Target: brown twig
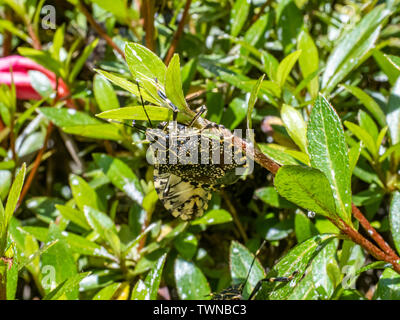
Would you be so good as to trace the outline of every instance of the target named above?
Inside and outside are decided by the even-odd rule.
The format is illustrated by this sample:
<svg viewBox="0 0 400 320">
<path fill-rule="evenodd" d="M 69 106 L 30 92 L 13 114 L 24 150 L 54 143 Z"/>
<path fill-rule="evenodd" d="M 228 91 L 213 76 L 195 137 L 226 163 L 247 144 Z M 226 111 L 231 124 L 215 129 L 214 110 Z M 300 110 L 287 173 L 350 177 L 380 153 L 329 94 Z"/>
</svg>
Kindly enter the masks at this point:
<svg viewBox="0 0 400 320">
<path fill-rule="evenodd" d="M 155 32 L 154 23 L 155 5 L 154 0 L 144 0 L 141 7 L 141 11 L 143 18 L 143 27 L 145 31 L 145 39 L 146 47 L 150 50 L 154 52 L 155 52 L 155 40 L 154 42 L 155 37 L 154 36 Z"/>
<path fill-rule="evenodd" d="M 17 208 L 19 207 L 28 191 L 30 188 L 37 171 L 39 166 L 41 162 L 42 157 L 47 147 L 48 140 L 53 129 L 53 124 L 49 123 L 46 134 L 43 146 L 39 151 L 35 159 L 33 168 L 30 173 L 23 187 L 17 206 Z"/>
<path fill-rule="evenodd" d="M 32 24 L 30 23 L 27 24 L 27 29 L 28 33 L 32 40 L 32 44 L 33 48 L 37 50 L 41 50 L 42 48 L 40 40 L 37 33 L 36 33 Z"/>
<path fill-rule="evenodd" d="M 352 212 L 355 217 L 367 231 L 377 243 L 381 249 L 380 249 L 364 237 L 356 230 L 343 221 L 342 219 L 338 218 L 336 220 L 330 219 L 331 222 L 339 228 L 341 232 L 354 242 L 358 244 L 371 254 L 376 259 L 390 263 L 393 267 L 394 270 L 400 274 L 400 259 L 396 254 L 384 240 L 369 223 L 360 210 L 352 203 Z M 246 151 L 246 154 L 252 157 L 254 161 L 275 175 L 279 169 L 280 165 L 266 156 L 259 150 L 252 147 L 244 140 L 234 135 L 233 142 L 235 147 Z M 205 125 L 209 122 L 208 120 L 200 119 L 200 124 Z"/>
<path fill-rule="evenodd" d="M 257 21 L 264 12 L 266 7 L 270 4 L 270 0 L 266 0 L 266 1 L 260 8 L 259 12 L 255 15 L 253 17 L 251 21 L 252 24 Z"/>
<path fill-rule="evenodd" d="M 101 37 L 116 51 L 124 58 L 125 58 L 125 54 L 124 53 L 117 45 L 112 39 L 94 19 L 89 10 L 83 2 L 82 0 L 78 0 L 79 9 L 80 9 L 82 13 L 83 13 L 90 24 L 96 31 L 99 35 Z"/>
<path fill-rule="evenodd" d="M 230 212 L 242 238 L 243 238 L 244 242 L 247 242 L 248 240 L 247 234 L 246 233 L 241 223 L 237 213 L 236 209 L 232 203 L 226 192 L 222 191 L 221 192 L 223 199 L 224 197 L 225 202 L 228 207 Z"/>
<path fill-rule="evenodd" d="M 182 34 L 186 19 L 188 15 L 189 9 L 191 4 L 191 0 L 187 0 L 185 6 L 182 17 L 180 21 L 177 29 L 175 33 L 169 49 L 164 60 L 165 64 L 168 65 L 174 54 L 176 50 L 180 38 Z"/>
<path fill-rule="evenodd" d="M 394 259 L 398 260 L 399 258 L 395 252 L 394 251 L 383 238 L 370 224 L 369 222 L 358 208 L 353 204 L 352 205 L 352 211 L 353 215 L 360 223 L 364 229 L 378 245 L 383 251 Z"/>
<path fill-rule="evenodd" d="M 3 55 L 4 57 L 10 55 L 11 51 L 12 41 L 12 35 L 10 31 L 4 30 L 3 35 Z M 11 21 L 12 19 L 10 10 L 9 10 L 6 6 L 4 10 L 6 20 Z"/>
</svg>

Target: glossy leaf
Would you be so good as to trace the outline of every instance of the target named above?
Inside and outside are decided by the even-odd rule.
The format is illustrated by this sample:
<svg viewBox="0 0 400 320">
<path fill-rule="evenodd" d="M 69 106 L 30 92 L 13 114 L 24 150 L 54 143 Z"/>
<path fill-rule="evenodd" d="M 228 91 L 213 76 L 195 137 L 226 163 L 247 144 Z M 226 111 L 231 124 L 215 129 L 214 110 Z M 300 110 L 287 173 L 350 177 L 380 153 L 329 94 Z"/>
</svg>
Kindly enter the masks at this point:
<svg viewBox="0 0 400 320">
<path fill-rule="evenodd" d="M 288 105 L 284 104 L 281 109 L 281 117 L 290 136 L 296 144 L 303 152 L 307 153 L 307 129 L 306 124 L 300 112 L 296 109 Z"/>
<path fill-rule="evenodd" d="M 144 196 L 142 188 L 139 180 L 130 168 L 122 161 L 117 158 L 112 157 L 105 154 L 94 154 L 93 157 L 97 164 L 107 176 L 116 187 L 123 191 L 133 200 L 141 204 Z"/>
<path fill-rule="evenodd" d="M 192 262 L 187 261 L 181 258 L 177 258 L 174 265 L 174 275 L 178 293 L 180 299 L 185 300 L 205 300 L 210 294 L 210 288 L 206 278 L 200 269 Z"/>
<path fill-rule="evenodd" d="M 175 54 L 171 60 L 168 66 L 166 71 L 165 90 L 166 95 L 171 102 L 175 105 L 181 110 L 185 110 L 187 107 L 186 100 L 185 100 L 182 88 L 181 73 L 180 66 L 179 55 Z"/>
<path fill-rule="evenodd" d="M 317 98 L 312 110 L 308 124 L 307 130 L 308 150 L 312 166 L 322 171 L 328 179 L 335 201 L 337 213 L 344 221 L 351 224 L 351 198 L 350 171 L 347 146 L 345 142 L 343 127 L 335 110 L 323 96 Z"/>
<path fill-rule="evenodd" d="M 322 172 L 313 168 L 297 166 L 283 166 L 278 171 L 274 180 L 274 184 L 281 196 L 303 208 L 334 219 L 335 217 L 335 204 L 330 185 L 328 180 Z"/>
<path fill-rule="evenodd" d="M 388 111 L 386 117 L 387 124 L 389 128 L 389 131 L 391 139 L 392 145 L 396 144 L 400 142 L 400 76 L 395 83 L 394 87 L 393 87 L 389 98 L 388 107 Z"/>
<path fill-rule="evenodd" d="M 236 241 L 232 241 L 230 248 L 230 264 L 231 276 L 233 284 L 243 284 L 249 275 L 248 281 L 243 289 L 243 298 L 245 299 L 249 296 L 259 280 L 263 279 L 265 277 L 265 273 L 263 268 L 257 258 L 251 270 L 250 271 L 250 267 L 254 258 L 254 255 L 250 253 L 248 249 Z"/>
<path fill-rule="evenodd" d="M 393 197 L 391 201 L 389 218 L 392 237 L 395 245 L 398 252 L 400 252 L 400 191 L 396 191 L 392 193 Z"/>
<path fill-rule="evenodd" d="M 148 120 L 145 112 L 142 105 L 136 106 L 130 106 L 122 108 L 106 111 L 96 115 L 97 117 L 105 119 L 124 120 Z M 170 109 L 163 107 L 158 106 L 146 105 L 145 107 L 146 111 L 149 116 L 150 120 L 159 121 L 164 121 L 168 120 L 172 118 L 172 113 Z"/>
<path fill-rule="evenodd" d="M 112 85 L 110 83 L 106 78 L 98 74 L 94 76 L 93 85 L 93 89 L 95 98 L 98 105 L 101 111 L 105 111 L 114 109 L 118 109 L 120 106 L 115 92 Z"/>
<path fill-rule="evenodd" d="M 201 217 L 195 220 L 190 224 L 195 225 L 213 225 L 225 223 L 230 222 L 232 221 L 232 217 L 230 213 L 227 211 L 223 209 L 215 209 L 207 212 Z"/>
<path fill-rule="evenodd" d="M 299 34 L 297 46 L 297 49 L 301 50 L 301 54 L 299 58 L 299 65 L 304 79 L 311 75 L 318 69 L 319 65 L 319 57 L 317 48 L 311 36 L 305 31 L 303 31 Z M 319 86 L 318 77 L 314 76 L 313 80 L 310 80 L 307 86 L 308 90 L 310 93 L 311 97 L 316 98 L 319 90 Z"/>
<path fill-rule="evenodd" d="M 391 13 L 391 11 L 387 9 L 385 3 L 376 7 L 361 19 L 354 28 L 348 29 L 334 49 L 330 54 L 327 63 L 325 71 L 322 77 L 322 87 L 325 93 L 330 93 L 336 86 L 339 83 L 364 60 L 368 53 L 373 47 L 378 37 L 381 30 L 382 24 Z"/>
<path fill-rule="evenodd" d="M 234 5 L 231 11 L 230 20 L 231 30 L 230 34 L 234 37 L 236 37 L 240 32 L 247 19 L 249 13 L 251 2 L 247 0 L 236 0 Z"/>
<path fill-rule="evenodd" d="M 386 123 L 385 115 L 378 103 L 371 97 L 361 89 L 357 87 L 349 85 L 341 85 L 357 98 L 360 100 L 360 101 L 365 107 L 374 117 L 381 127 L 385 127 Z"/>
<path fill-rule="evenodd" d="M 256 299 L 267 298 L 271 300 L 302 299 L 306 298 L 309 293 L 315 289 L 311 274 L 303 276 L 306 270 L 316 257 L 335 236 L 331 234 L 324 234 L 315 236 L 297 245 L 292 249 L 282 258 L 278 262 L 267 275 L 267 277 L 277 277 L 290 276 L 297 270 L 297 274 L 292 281 L 289 283 L 282 284 L 278 282 L 272 283 L 264 283 L 256 297 Z M 311 297 L 316 297 L 318 296 L 315 292 Z"/>
</svg>

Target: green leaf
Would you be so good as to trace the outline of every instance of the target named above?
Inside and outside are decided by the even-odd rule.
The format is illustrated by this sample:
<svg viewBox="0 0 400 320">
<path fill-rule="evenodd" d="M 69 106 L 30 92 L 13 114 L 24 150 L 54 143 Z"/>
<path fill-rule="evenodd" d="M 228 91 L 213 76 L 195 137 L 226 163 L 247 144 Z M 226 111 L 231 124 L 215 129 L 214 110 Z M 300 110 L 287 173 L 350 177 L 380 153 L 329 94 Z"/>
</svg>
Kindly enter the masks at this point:
<svg viewBox="0 0 400 320">
<path fill-rule="evenodd" d="M 184 110 L 188 108 L 183 92 L 182 87 L 181 73 L 180 66 L 179 55 L 175 53 L 170 62 L 166 71 L 165 87 L 166 95 L 171 102 L 178 107 L 179 110 Z"/>
<path fill-rule="evenodd" d="M 66 133 L 77 135 L 89 138 L 98 139 L 108 140 L 121 141 L 124 139 L 121 135 L 118 126 L 102 123 L 100 124 L 80 125 L 63 127 L 63 131 Z"/>
<path fill-rule="evenodd" d="M 45 252 L 52 246 L 58 242 L 58 239 L 57 239 L 50 242 L 44 244 L 40 249 L 36 251 L 28 257 L 27 257 L 18 263 L 18 271 L 20 271 L 25 267 L 26 267 L 33 262 L 34 262 L 35 259 L 39 257 Z M 47 240 L 43 240 L 44 243 Z M 46 236 L 47 238 L 47 233 Z"/>
<path fill-rule="evenodd" d="M 311 221 L 303 212 L 299 211 L 297 211 L 295 215 L 295 230 L 296 236 L 298 243 L 300 243 L 312 237 L 313 236 L 318 235 L 318 231 L 314 225 Z"/>
<path fill-rule="evenodd" d="M 334 219 L 336 215 L 335 212 L 335 204 L 330 185 L 328 180 L 322 172 L 313 168 L 297 166 L 283 166 L 278 171 L 274 180 L 274 184 L 281 196 L 303 208 L 323 215 Z"/>
<path fill-rule="evenodd" d="M 29 70 L 28 73 L 31 85 L 40 96 L 44 98 L 48 98 L 52 96 L 55 93 L 53 89 L 50 81 L 46 75 L 39 71 L 33 70 Z"/>
<path fill-rule="evenodd" d="M 177 258 L 174 265 L 174 275 L 178 294 L 181 300 L 204 300 L 208 298 L 211 292 L 209 285 L 206 278 L 200 269 L 193 262 L 187 261 L 181 258 Z"/>
<path fill-rule="evenodd" d="M 265 76 L 266 75 L 262 75 L 257 81 L 251 92 L 250 97 L 248 102 L 247 115 L 247 129 L 251 130 L 252 128 L 252 117 L 253 109 L 257 100 L 259 90 Z M 255 142 L 253 134 L 251 134 L 251 141 L 255 146 Z"/>
<path fill-rule="evenodd" d="M 137 97 L 140 97 L 140 94 L 141 94 L 144 100 L 149 102 L 151 103 L 158 104 L 158 100 L 151 97 L 151 95 L 147 94 L 146 91 L 141 90 L 139 93 L 139 90 L 137 84 L 130 81 L 117 75 L 101 70 L 99 70 L 95 69 L 95 71 L 102 75 L 116 85 L 124 89 L 133 94 Z"/>
<path fill-rule="evenodd" d="M 54 205 L 64 218 L 72 222 L 85 229 L 86 230 L 90 230 L 90 228 L 82 211 L 74 209 L 68 206 L 62 205 Z"/>
<path fill-rule="evenodd" d="M 96 74 L 93 81 L 93 89 L 95 98 L 100 110 L 105 111 L 114 109 L 118 109 L 120 106 L 115 92 L 112 85 L 110 83 L 105 77 L 99 74 Z"/>
<path fill-rule="evenodd" d="M 7 232 L 8 228 L 11 218 L 14 213 L 19 199 L 23 184 L 25 176 L 26 169 L 26 165 L 24 162 L 22 166 L 17 174 L 11 187 L 9 193 L 6 205 L 4 210 L 2 203 L 0 201 L 0 257 L 3 256 L 5 249 L 6 251 L 7 237 Z"/>
<path fill-rule="evenodd" d="M 260 199 L 265 203 L 272 207 L 279 208 L 294 208 L 293 204 L 292 204 L 285 199 L 279 196 L 278 192 L 276 191 L 274 187 L 264 187 L 259 189 L 255 190 L 255 196 Z"/>
<path fill-rule="evenodd" d="M 95 294 L 92 300 L 112 300 L 114 295 L 118 290 L 121 286 L 121 283 L 117 282 L 115 283 L 113 283 L 100 290 L 100 291 Z"/>
<path fill-rule="evenodd" d="M 315 288 L 313 284 L 312 273 L 305 274 L 306 270 L 311 264 L 319 252 L 324 249 L 327 244 L 336 236 L 332 234 L 325 234 L 315 236 L 297 245 L 292 249 L 282 258 L 278 262 L 267 275 L 268 278 L 273 277 L 279 277 L 290 276 L 297 270 L 297 274 L 290 283 L 284 284 L 278 282 L 272 283 L 263 283 L 263 285 L 256 297 L 256 299 L 263 298 L 267 298 L 271 300 L 302 299 L 309 299 L 309 296 L 316 298 L 318 297 Z"/>
<path fill-rule="evenodd" d="M 361 89 L 357 87 L 349 85 L 342 85 L 342 86 L 357 98 L 359 99 L 361 103 L 362 103 L 375 119 L 381 127 L 387 126 L 386 125 L 386 120 L 385 115 L 378 103 L 371 97 Z"/>
<path fill-rule="evenodd" d="M 143 191 L 139 180 L 130 168 L 122 161 L 117 158 L 114 158 L 105 154 L 94 154 L 93 157 L 96 163 L 102 170 L 116 187 L 123 191 L 133 200 L 141 204 L 143 200 Z"/>
<path fill-rule="evenodd" d="M 303 13 L 299 9 L 297 5 L 297 1 L 291 0 L 282 0 L 277 3 L 276 13 L 277 23 L 277 34 L 280 41 L 283 47 L 285 55 L 286 54 L 291 51 L 291 50 L 295 45 L 298 35 L 302 28 L 303 24 Z"/>
<path fill-rule="evenodd" d="M 337 213 L 346 223 L 351 224 L 351 175 L 349 165 L 348 152 L 343 129 L 340 119 L 334 109 L 323 96 L 319 96 L 315 102 L 314 106 L 311 113 L 307 128 L 308 150 L 312 166 L 322 171 L 328 179 L 331 186 L 333 195 L 335 199 Z"/>
<path fill-rule="evenodd" d="M 348 121 L 343 122 L 347 128 L 360 140 L 363 142 L 370 153 L 375 159 L 379 156 L 377 147 L 376 146 L 374 138 L 371 136 L 369 132 L 357 125 Z"/>
<path fill-rule="evenodd" d="M 213 225 L 225 223 L 230 222 L 232 221 L 232 217 L 229 212 L 223 209 L 214 209 L 209 211 L 201 217 L 190 223 L 193 225 Z"/>
<path fill-rule="evenodd" d="M 129 20 L 129 14 L 130 12 L 128 7 L 127 6 L 127 1 L 125 0 L 112 0 L 114 1 L 106 0 L 91 0 L 91 2 L 95 3 L 106 11 L 112 13 L 119 21 L 123 22 L 127 21 L 128 18 Z"/>
<path fill-rule="evenodd" d="M 49 229 L 47 239 L 47 243 L 58 239 L 57 243 L 52 246 L 42 254 L 41 263 L 41 282 L 46 294 L 48 294 L 55 289 L 65 281 L 74 277 L 78 274 L 77 269 L 77 265 L 73 257 L 71 250 L 63 237 L 62 238 L 61 232 L 57 225 L 51 222 Z M 65 297 L 68 299 L 74 300 L 78 298 L 78 288 L 76 287 L 69 291 L 64 293 Z"/>
<path fill-rule="evenodd" d="M 400 253 L 400 194 L 399 190 L 392 193 L 393 197 L 391 201 L 389 219 L 390 223 L 390 227 L 393 240 L 394 243 L 398 252 Z"/>
<path fill-rule="evenodd" d="M 280 146 L 281 145 L 267 144 L 258 144 L 258 145 L 263 153 L 276 162 L 281 165 L 296 165 L 300 163 L 294 158 L 290 155 L 286 153 L 284 147 Z"/>
<path fill-rule="evenodd" d="M 136 286 L 135 287 L 132 293 L 132 300 L 157 300 L 157 294 L 160 282 L 163 269 L 167 254 L 163 254 L 159 259 L 156 264 L 151 270 L 146 277 L 143 283 Z"/>
<path fill-rule="evenodd" d="M 224 125 L 231 130 L 235 129 L 241 122 L 245 119 L 247 110 L 247 104 L 244 100 L 239 98 L 234 98 L 229 105 L 229 107 L 223 114 L 221 122 Z"/>
<path fill-rule="evenodd" d="M 68 78 L 69 83 L 73 83 L 86 62 L 99 42 L 99 39 L 95 39 L 95 40 L 85 47 L 83 51 L 79 56 L 79 57 L 75 63 Z"/>
<path fill-rule="evenodd" d="M 318 69 L 319 65 L 319 59 L 318 50 L 312 38 L 308 32 L 303 30 L 299 35 L 297 45 L 297 49 L 301 50 L 301 54 L 299 58 L 299 65 L 304 79 L 313 74 Z M 316 98 L 318 94 L 319 88 L 318 76 L 314 76 L 313 80 L 310 80 L 307 86 L 309 92 L 312 98 Z"/>
<path fill-rule="evenodd" d="M 182 257 L 187 260 L 191 260 L 196 252 L 198 243 L 197 239 L 194 234 L 193 234 L 189 232 L 186 232 L 179 234 L 174 241 L 174 245 L 177 250 Z"/>
<path fill-rule="evenodd" d="M 385 4 L 377 6 L 359 21 L 356 26 L 347 30 L 328 58 L 325 71 L 322 77 L 322 87 L 325 93 L 330 93 L 336 86 L 340 82 L 353 70 L 361 64 L 367 56 L 370 50 L 373 48 L 381 30 L 382 25 L 385 20 L 391 13 L 391 11 L 387 9 Z"/>
<path fill-rule="evenodd" d="M 389 131 L 391 139 L 392 145 L 394 145 L 400 142 L 400 76 L 395 83 L 390 94 L 388 105 L 388 109 L 386 117 L 387 124 L 389 128 Z"/>
<path fill-rule="evenodd" d="M 360 127 L 369 132 L 370 136 L 376 141 L 378 140 L 378 134 L 379 136 L 378 128 L 374 121 L 367 113 L 360 109 L 357 115 L 357 116 Z M 378 144 L 377 142 L 378 147 L 379 147 L 382 140 L 381 138 Z"/>
<path fill-rule="evenodd" d="M 234 285 L 240 284 L 244 284 L 247 277 L 249 275 L 248 281 L 243 289 L 242 294 L 244 299 L 247 299 L 253 290 L 259 280 L 265 278 L 265 273 L 263 268 L 257 258 L 251 270 L 250 271 L 250 267 L 254 258 L 253 254 L 245 247 L 236 241 L 232 241 L 229 254 L 230 258 L 230 265 L 231 275 L 232 281 Z"/>
<path fill-rule="evenodd" d="M 84 206 L 84 213 L 88 223 L 93 229 L 103 240 L 107 241 L 112 248 L 115 254 L 119 255 L 120 249 L 120 242 L 114 222 L 104 213 L 88 206 Z"/>
<path fill-rule="evenodd" d="M 166 67 L 161 59 L 151 51 L 145 47 L 137 43 L 129 42 L 125 46 L 125 50 L 126 60 L 129 68 L 133 76 L 138 80 L 153 80 L 157 79 L 164 87 L 166 72 Z"/>
<path fill-rule="evenodd" d="M 70 187 L 75 201 L 78 207 L 82 211 L 84 211 L 84 206 L 88 206 L 98 210 L 102 209 L 101 201 L 100 201 L 99 197 L 92 187 L 82 178 L 77 175 L 71 174 L 69 178 Z"/>
<path fill-rule="evenodd" d="M 306 124 L 301 113 L 296 109 L 288 105 L 283 104 L 281 111 L 281 116 L 283 123 L 284 123 L 289 135 L 300 149 L 305 153 L 307 153 L 307 129 Z"/>
<path fill-rule="evenodd" d="M 148 120 L 146 114 L 142 105 L 136 106 L 130 106 L 112 110 L 106 111 L 96 115 L 97 117 L 105 119 L 126 120 Z M 171 110 L 167 108 L 158 106 L 146 105 L 145 108 L 148 115 L 151 120 L 158 121 L 166 121 L 170 119 L 172 114 Z"/>
<path fill-rule="evenodd" d="M 359 143 L 354 145 L 349 151 L 349 164 L 350 174 L 353 174 L 354 169 L 358 161 L 362 148 L 362 142 L 360 141 Z"/>
<path fill-rule="evenodd" d="M 394 61 L 390 55 L 384 54 L 380 51 L 374 48 L 373 52 L 373 56 L 378 64 L 382 70 L 387 76 L 390 84 L 393 86 L 400 75 L 400 68 L 399 64 Z"/>
<path fill-rule="evenodd" d="M 53 72 L 58 76 L 62 78 L 63 78 L 64 74 L 63 72 L 63 68 L 60 62 L 52 58 L 51 54 L 48 52 L 34 49 L 25 47 L 18 47 L 18 51 L 21 55 L 26 57 L 34 61 L 48 69 Z"/>
<path fill-rule="evenodd" d="M 73 252 L 78 254 L 104 258 L 114 260 L 117 259 L 112 255 L 103 247 L 99 245 L 94 242 L 76 234 L 69 232 L 63 231 L 61 234 L 62 238 L 66 241 L 70 248 Z M 42 227 L 37 227 L 25 226 L 22 230 L 32 235 L 38 240 L 43 242 L 46 241 L 48 234 L 47 229 Z"/>
<path fill-rule="evenodd" d="M 43 107 L 39 109 L 40 114 L 41 113 L 58 127 L 65 127 L 83 125 L 81 126 L 88 125 L 93 124 L 93 125 L 102 123 L 99 120 L 94 118 L 83 112 L 72 109 L 62 108 L 60 109 L 52 107 Z"/>
<path fill-rule="evenodd" d="M 67 295 L 71 292 L 77 291 L 79 288 L 79 283 L 91 273 L 89 272 L 85 272 L 87 273 L 83 273 L 77 274 L 67 279 L 63 282 L 59 284 L 56 288 L 47 294 L 46 295 L 42 300 L 56 300 L 60 299 L 63 295 Z"/>
<path fill-rule="evenodd" d="M 3 33 L 5 29 L 6 30 L 25 41 L 29 43 L 31 43 L 32 42 L 28 35 L 21 30 L 16 27 L 11 21 L 5 20 L 0 20 L 0 29 Z"/>
<path fill-rule="evenodd" d="M 231 36 L 235 37 L 239 34 L 243 27 L 246 22 L 249 13 L 251 2 L 252 1 L 244 0 L 236 0 L 234 5 L 231 11 L 230 18 L 230 22 L 231 30 L 230 32 Z"/>
<path fill-rule="evenodd" d="M 385 269 L 380 278 L 378 282 L 378 285 L 374 295 L 374 299 L 379 300 L 400 300 L 400 275 L 392 269 Z"/>
<path fill-rule="evenodd" d="M 295 64 L 300 56 L 302 51 L 301 50 L 297 50 L 284 58 L 279 65 L 277 71 L 277 82 L 280 88 L 283 88 L 284 83 L 285 85 L 286 80 Z"/>
</svg>

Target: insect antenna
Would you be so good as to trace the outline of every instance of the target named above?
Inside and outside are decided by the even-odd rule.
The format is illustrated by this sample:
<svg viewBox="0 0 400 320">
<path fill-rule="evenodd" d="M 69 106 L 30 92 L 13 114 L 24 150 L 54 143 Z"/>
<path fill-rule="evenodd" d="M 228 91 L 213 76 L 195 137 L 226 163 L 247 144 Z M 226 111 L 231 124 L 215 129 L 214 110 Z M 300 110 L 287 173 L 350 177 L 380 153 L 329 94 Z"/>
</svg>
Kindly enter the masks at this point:
<svg viewBox="0 0 400 320">
<path fill-rule="evenodd" d="M 252 268 L 255 262 L 258 255 L 266 243 L 267 241 L 264 239 L 261 245 L 257 251 L 256 252 L 249 268 L 249 270 L 246 278 L 244 283 L 243 284 L 242 290 L 244 290 L 245 286 L 246 285 L 252 270 Z"/>
<path fill-rule="evenodd" d="M 109 122 L 120 124 L 125 126 L 131 128 L 135 129 L 143 133 L 147 132 L 146 131 L 146 127 L 142 126 L 138 124 L 136 124 L 135 120 L 132 120 L 132 124 L 130 125 L 126 123 L 119 121 L 110 119 L 110 120 L 106 121 Z"/>
<path fill-rule="evenodd" d="M 148 120 L 151 127 L 153 127 L 152 123 L 148 114 L 145 108 L 143 99 L 140 88 L 139 82 L 136 79 L 136 85 L 137 83 L 138 90 L 140 97 L 142 106 L 145 114 Z"/>
</svg>

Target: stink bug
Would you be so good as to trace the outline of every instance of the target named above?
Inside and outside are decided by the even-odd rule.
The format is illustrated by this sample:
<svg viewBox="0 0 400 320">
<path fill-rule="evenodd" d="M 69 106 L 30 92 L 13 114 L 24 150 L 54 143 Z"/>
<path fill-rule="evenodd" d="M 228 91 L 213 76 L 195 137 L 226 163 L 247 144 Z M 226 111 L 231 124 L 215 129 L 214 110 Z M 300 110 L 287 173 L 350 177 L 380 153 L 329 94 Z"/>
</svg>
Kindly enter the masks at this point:
<svg viewBox="0 0 400 320">
<path fill-rule="evenodd" d="M 248 273 L 244 282 L 239 284 L 237 284 L 225 289 L 218 293 L 211 293 L 212 300 L 243 300 L 243 291 L 247 282 L 248 282 L 252 269 L 258 255 L 265 244 L 267 240 L 264 240 L 260 247 L 255 254 L 253 259 L 250 265 Z M 247 300 L 253 300 L 261 287 L 263 282 L 289 282 L 293 280 L 298 273 L 298 271 L 294 271 L 292 274 L 286 277 L 275 277 L 265 278 L 258 281 L 249 296 Z"/>
<path fill-rule="evenodd" d="M 146 110 L 141 96 L 141 102 L 151 128 L 146 128 L 133 122 L 132 127 L 144 132 L 150 144 L 148 151 L 148 159 L 154 166 L 154 185 L 159 198 L 163 203 L 166 209 L 170 211 L 174 217 L 179 217 L 183 220 L 190 220 L 201 216 L 208 207 L 208 202 L 211 198 L 211 191 L 228 184 L 234 183 L 240 177 L 234 173 L 236 168 L 246 166 L 246 159 L 244 150 L 235 148 L 233 144 L 233 134 L 223 126 L 210 122 L 200 129 L 193 126 L 206 109 L 203 105 L 189 124 L 177 123 L 178 109 L 166 96 L 162 89 L 157 89 L 158 96 L 173 110 L 173 121 L 159 123 L 158 128 L 154 128 Z M 139 93 L 140 88 L 137 82 Z"/>
</svg>

